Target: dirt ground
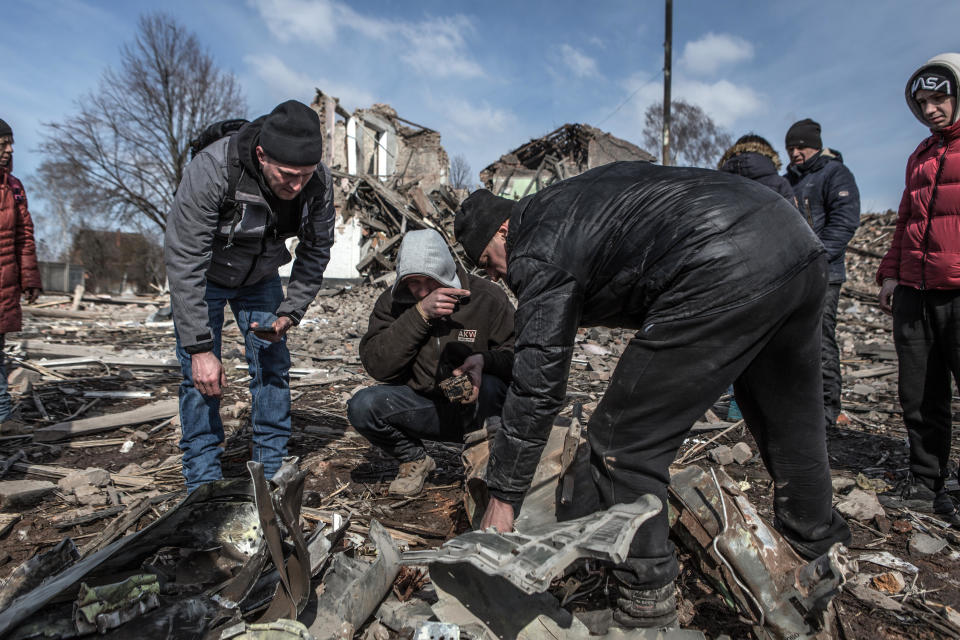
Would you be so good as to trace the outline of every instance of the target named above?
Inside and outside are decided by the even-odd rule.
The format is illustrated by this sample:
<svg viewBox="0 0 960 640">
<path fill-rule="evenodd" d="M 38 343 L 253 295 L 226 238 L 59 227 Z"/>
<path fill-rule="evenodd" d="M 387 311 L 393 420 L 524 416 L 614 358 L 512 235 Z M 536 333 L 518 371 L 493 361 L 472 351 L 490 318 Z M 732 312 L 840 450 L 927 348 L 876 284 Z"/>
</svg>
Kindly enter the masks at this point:
<svg viewBox="0 0 960 640">
<path fill-rule="evenodd" d="M 293 381 L 293 434 L 290 449 L 308 473 L 303 516 L 309 521 L 327 520 L 334 512 L 349 513 L 360 527 L 376 518 L 412 549 L 434 546 L 468 529 L 462 498 L 461 445 L 432 442 L 427 449 L 439 464 L 422 496 L 405 500 L 385 494 L 397 468 L 396 461 L 373 449 L 347 425 L 344 402 L 358 386 L 369 385 L 355 352 L 378 288 L 360 287 L 319 299 L 289 340 L 295 367 L 313 371 Z M 839 330 L 844 376 L 844 414 L 839 425 L 827 435 L 834 476 L 896 482 L 907 469 L 907 450 L 896 391 L 896 373 L 889 319 L 876 308 L 873 274 L 892 232 L 892 216 L 866 216 L 848 257 L 849 280 L 841 296 Z M 928 520 L 887 508 L 886 516 L 863 522 L 852 520 L 851 558 L 872 551 L 887 551 L 919 568 L 916 576 L 906 575 L 906 590 L 892 597 L 904 606 L 899 613 L 878 608 L 845 591 L 835 600 L 840 624 L 836 637 L 864 639 L 957 637 L 954 628 L 944 621 L 942 605 L 960 610 L 960 536 Z M 179 430 L 176 421 L 158 421 L 52 444 L 34 443 L 28 435 L 0 434 L 0 462 L 23 449 L 29 463 L 76 469 L 95 467 L 147 477 L 152 482 L 141 491 L 120 491 L 116 501 L 126 504 L 148 492 L 179 492 L 155 503 L 135 526 L 143 527 L 182 497 L 177 445 Z M 62 420 L 89 403 L 78 391 L 106 390 L 151 391 L 152 399 L 102 399 L 82 417 L 119 411 L 176 395 L 180 375 L 175 368 L 144 370 L 89 365 L 60 371 L 66 379 L 35 382 L 31 392 L 17 396 L 22 419 L 36 428 Z M 30 318 L 22 334 L 7 337 L 8 349 L 16 356 L 16 341 L 25 339 L 100 346 L 105 351 L 137 352 L 159 361 L 173 358 L 172 328 L 144 321 L 155 307 L 109 307 L 102 321 Z M 100 534 L 116 516 L 70 527 L 58 527 L 55 518 L 78 508 L 62 490 L 31 508 L 5 511 L 23 516 L 0 537 L 0 576 L 6 576 L 21 562 L 70 536 L 80 547 Z M 582 330 L 568 391 L 567 416 L 574 402 L 582 402 L 589 417 L 630 334 L 617 330 Z M 224 355 L 230 381 L 222 406 L 228 437 L 223 461 L 226 476 L 243 476 L 249 453 L 249 400 L 239 338 L 235 325 L 226 331 Z M 681 619 L 686 627 L 703 630 L 710 636 L 752 637 L 749 623 L 727 608 L 699 573 L 689 555 L 681 553 Z M 744 465 L 729 464 L 724 469 L 735 480 L 750 483 L 745 493 L 767 519 L 772 519 L 772 482 L 756 456 Z M 923 528 L 949 542 L 945 549 L 932 555 L 915 554 L 909 547 L 910 537 Z M 714 444 L 746 442 L 756 451 L 748 430 L 737 427 Z M 680 455 L 717 432 L 707 431 L 692 435 Z M 861 562 L 860 573 L 882 574 L 885 568 Z M 13 469 L 3 480 L 38 477 Z M 722 400 L 714 409 L 722 417 L 727 407 Z M 692 462 L 710 466 L 709 459 L 694 456 Z M 106 305 L 91 304 L 87 310 L 104 310 Z"/>
</svg>

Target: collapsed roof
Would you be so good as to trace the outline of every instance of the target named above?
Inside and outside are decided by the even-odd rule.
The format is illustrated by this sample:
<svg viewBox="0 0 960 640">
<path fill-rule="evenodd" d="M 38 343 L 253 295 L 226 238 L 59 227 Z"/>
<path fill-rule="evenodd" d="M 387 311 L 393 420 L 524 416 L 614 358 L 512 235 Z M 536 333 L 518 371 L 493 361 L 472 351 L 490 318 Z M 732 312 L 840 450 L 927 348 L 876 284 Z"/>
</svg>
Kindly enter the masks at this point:
<svg viewBox="0 0 960 640">
<path fill-rule="evenodd" d="M 498 195 L 519 199 L 555 182 L 614 161 L 635 160 L 654 162 L 657 158 L 633 144 L 587 124 L 565 124 L 547 135 L 529 142 L 506 154 L 480 172 L 480 178 L 485 187 Z"/>
</svg>

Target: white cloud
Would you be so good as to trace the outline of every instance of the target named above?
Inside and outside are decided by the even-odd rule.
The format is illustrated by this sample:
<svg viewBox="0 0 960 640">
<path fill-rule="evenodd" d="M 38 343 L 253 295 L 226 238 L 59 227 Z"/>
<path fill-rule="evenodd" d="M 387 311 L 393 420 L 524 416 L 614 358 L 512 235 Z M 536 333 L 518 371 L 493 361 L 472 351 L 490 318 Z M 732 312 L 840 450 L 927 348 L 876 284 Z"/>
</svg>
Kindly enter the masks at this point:
<svg viewBox="0 0 960 640">
<path fill-rule="evenodd" d="M 444 129 L 444 134 L 466 141 L 481 139 L 492 134 L 512 134 L 517 125 L 517 118 L 511 111 L 491 107 L 487 102 L 476 103 L 460 98 L 446 98 L 440 100 L 436 105 L 438 110 L 453 128 L 450 130 Z"/>
<path fill-rule="evenodd" d="M 401 47 L 405 50 L 401 57 L 416 70 L 422 73 L 442 77 L 450 76 L 475 77 L 484 75 L 483 69 L 466 54 L 466 45 L 464 34 L 472 30 L 472 25 L 464 16 L 455 16 L 450 18 L 435 18 L 418 23 L 407 23 L 399 25 L 397 29 L 404 43 Z"/>
<path fill-rule="evenodd" d="M 575 77 L 595 77 L 600 75 L 598 69 L 597 64 L 595 59 L 585 54 L 576 48 L 567 44 L 563 44 L 560 48 L 560 56 L 565 66 L 572 72 Z"/>
<path fill-rule="evenodd" d="M 723 67 L 743 61 L 752 59 L 754 52 L 753 45 L 742 38 L 726 34 L 715 34 L 711 32 L 697 40 L 686 43 L 679 61 L 682 66 L 690 72 L 705 75 L 712 74 Z"/>
<path fill-rule="evenodd" d="M 466 16 L 434 17 L 416 22 L 386 20 L 361 14 L 347 5 L 331 0 L 248 0 L 258 11 L 272 34 L 282 42 L 298 39 L 323 47 L 330 47 L 348 30 L 370 40 L 376 41 L 376 46 L 385 59 L 401 59 L 417 72 L 438 77 L 478 77 L 484 75 L 483 68 L 470 56 L 465 36 L 473 31 L 473 25 Z"/>
<path fill-rule="evenodd" d="M 718 126 L 729 128 L 739 119 L 760 112 L 764 98 L 750 87 L 736 85 L 726 80 L 711 83 L 699 82 L 684 82 L 674 85 L 672 93 L 673 100 L 680 99 L 700 106 Z"/>
<path fill-rule="evenodd" d="M 244 59 L 255 75 L 261 79 L 274 95 L 297 97 L 305 102 L 313 98 L 313 87 L 320 87 L 326 94 L 338 97 L 345 106 L 366 106 L 376 101 L 372 94 L 363 89 L 313 76 L 293 69 L 273 54 L 260 56 L 248 55 Z M 310 93 L 304 97 L 304 92 Z"/>
</svg>

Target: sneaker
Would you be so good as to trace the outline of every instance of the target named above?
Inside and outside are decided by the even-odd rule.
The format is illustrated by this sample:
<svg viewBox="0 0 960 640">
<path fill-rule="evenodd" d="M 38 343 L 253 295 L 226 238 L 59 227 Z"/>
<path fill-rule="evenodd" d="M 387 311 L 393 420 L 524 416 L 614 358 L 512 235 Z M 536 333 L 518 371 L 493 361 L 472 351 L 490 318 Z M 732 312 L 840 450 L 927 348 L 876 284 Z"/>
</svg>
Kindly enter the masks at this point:
<svg viewBox="0 0 960 640">
<path fill-rule="evenodd" d="M 401 463 L 397 476 L 391 483 L 388 490 L 390 494 L 402 496 L 414 496 L 419 494 L 423 489 L 426 479 L 430 473 L 436 469 L 436 462 L 427 454 L 425 457 L 418 460 Z"/>
<path fill-rule="evenodd" d="M 643 628 L 658 628 L 663 629 L 676 628 L 678 624 L 676 593 L 675 582 L 671 581 L 665 586 L 654 589 L 635 589 L 621 583 L 616 585 L 616 607 L 613 613 L 614 622 L 621 627 L 630 629 Z"/>
</svg>

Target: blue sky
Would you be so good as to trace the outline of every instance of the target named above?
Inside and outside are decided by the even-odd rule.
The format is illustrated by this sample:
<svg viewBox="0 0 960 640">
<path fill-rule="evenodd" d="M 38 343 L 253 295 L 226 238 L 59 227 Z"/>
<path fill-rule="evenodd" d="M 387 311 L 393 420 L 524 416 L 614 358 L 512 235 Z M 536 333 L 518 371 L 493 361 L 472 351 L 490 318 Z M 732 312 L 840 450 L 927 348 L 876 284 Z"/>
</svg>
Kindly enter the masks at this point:
<svg viewBox="0 0 960 640">
<path fill-rule="evenodd" d="M 476 174 L 500 155 L 567 122 L 586 122 L 642 145 L 643 110 L 662 97 L 663 1 L 627 0 L 500 2 L 277 0 L 170 0 L 166 2 L 69 0 L 23 0 L 4 4 L 4 35 L 0 40 L 0 116 L 13 126 L 16 139 L 15 170 L 33 192 L 43 187 L 31 179 L 42 158 L 37 150 L 44 124 L 75 112 L 74 100 L 94 88 L 106 67 L 117 64 L 121 44 L 132 39 L 139 14 L 162 7 L 192 29 L 222 67 L 238 75 L 253 117 L 290 97 L 310 102 L 316 86 L 339 98 L 348 111 L 377 102 L 389 102 L 402 117 L 440 131 L 450 156 L 464 154 Z M 960 1 L 932 0 L 920 4 L 888 0 L 803 1 L 674 0 L 673 96 L 697 103 L 734 137 L 751 130 L 768 138 L 784 157 L 783 136 L 790 123 L 809 116 L 822 123 L 824 145 L 840 150 L 860 185 L 865 211 L 897 208 L 906 158 L 927 132 L 906 109 L 902 90 L 911 71 L 936 53 L 957 49 Z"/>
</svg>

